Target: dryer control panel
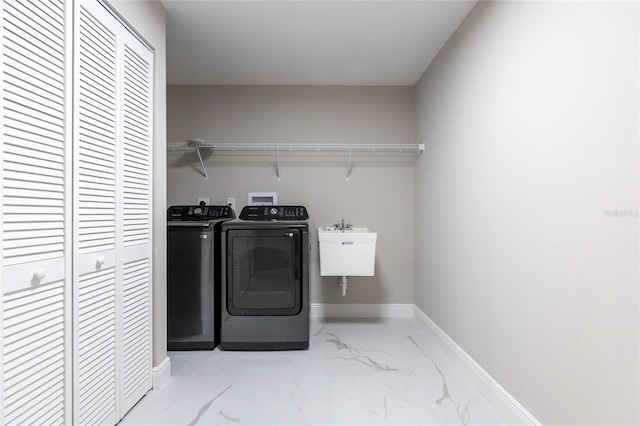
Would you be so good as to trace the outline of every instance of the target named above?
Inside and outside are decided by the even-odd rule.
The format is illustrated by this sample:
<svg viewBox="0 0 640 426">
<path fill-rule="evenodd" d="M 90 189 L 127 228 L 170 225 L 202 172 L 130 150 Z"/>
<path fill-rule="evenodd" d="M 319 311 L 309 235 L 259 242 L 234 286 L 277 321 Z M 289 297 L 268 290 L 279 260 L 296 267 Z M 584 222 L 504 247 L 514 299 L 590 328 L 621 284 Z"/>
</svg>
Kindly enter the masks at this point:
<svg viewBox="0 0 640 426">
<path fill-rule="evenodd" d="M 228 205 L 218 206 L 196 205 L 190 206 L 170 206 L 167 212 L 167 221 L 204 221 L 227 218 L 235 218 L 235 214 L 232 208 Z"/>
<path fill-rule="evenodd" d="M 309 218 L 306 208 L 302 206 L 245 206 L 238 217 L 244 220 L 260 220 L 267 221 L 271 220 L 278 221 L 293 221 L 308 220 Z"/>
</svg>

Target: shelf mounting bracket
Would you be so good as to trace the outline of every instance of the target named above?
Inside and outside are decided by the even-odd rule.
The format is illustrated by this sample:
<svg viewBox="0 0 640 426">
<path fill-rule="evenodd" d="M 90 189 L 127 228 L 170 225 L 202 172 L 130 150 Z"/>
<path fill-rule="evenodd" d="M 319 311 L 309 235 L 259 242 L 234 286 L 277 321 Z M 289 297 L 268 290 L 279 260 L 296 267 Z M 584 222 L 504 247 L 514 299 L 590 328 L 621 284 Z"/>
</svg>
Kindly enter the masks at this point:
<svg viewBox="0 0 640 426">
<path fill-rule="evenodd" d="M 208 182 L 208 177 L 207 173 L 202 157 L 200 150 L 200 147 L 196 145 L 195 148 L 201 165 L 202 171 L 202 173 L 206 181 L 207 180 Z"/>
</svg>

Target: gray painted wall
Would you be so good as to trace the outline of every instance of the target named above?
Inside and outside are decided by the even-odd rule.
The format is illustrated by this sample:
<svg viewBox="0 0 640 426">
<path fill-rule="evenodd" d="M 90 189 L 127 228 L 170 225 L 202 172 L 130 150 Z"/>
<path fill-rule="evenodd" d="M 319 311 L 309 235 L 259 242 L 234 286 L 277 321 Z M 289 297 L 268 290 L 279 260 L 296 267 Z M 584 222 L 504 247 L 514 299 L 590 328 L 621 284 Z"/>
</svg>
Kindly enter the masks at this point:
<svg viewBox="0 0 640 426">
<path fill-rule="evenodd" d="M 203 179 L 196 153 L 169 152 L 167 163 L 168 205 L 196 204 L 198 197 L 209 198 L 211 204 L 226 204 L 227 197 L 235 197 L 237 214 L 247 204 L 247 192 L 278 192 L 278 204 L 301 204 L 308 208 L 312 233 L 311 280 L 311 303 L 413 303 L 413 263 L 414 227 L 413 206 L 415 157 L 353 154 L 350 180 L 346 182 L 347 154 L 327 155 L 310 154 L 290 156 L 283 154 L 280 159 L 280 181 L 276 180 L 275 156 L 231 155 L 210 152 L 205 158 L 209 181 Z M 415 123 L 413 87 L 205 86 L 168 86 L 168 141 L 177 143 L 193 137 L 221 143 L 415 143 Z M 375 277 L 350 277 L 347 295 L 342 297 L 337 277 L 319 277 L 317 227 L 336 224 L 343 218 L 355 226 L 371 228 L 378 233 Z"/>
<path fill-rule="evenodd" d="M 638 2 L 480 2 L 427 70 L 416 87 L 417 137 L 426 143 L 426 151 L 416 167 L 416 304 L 544 424 L 639 424 L 639 282 L 638 265 L 639 17 Z"/>
</svg>

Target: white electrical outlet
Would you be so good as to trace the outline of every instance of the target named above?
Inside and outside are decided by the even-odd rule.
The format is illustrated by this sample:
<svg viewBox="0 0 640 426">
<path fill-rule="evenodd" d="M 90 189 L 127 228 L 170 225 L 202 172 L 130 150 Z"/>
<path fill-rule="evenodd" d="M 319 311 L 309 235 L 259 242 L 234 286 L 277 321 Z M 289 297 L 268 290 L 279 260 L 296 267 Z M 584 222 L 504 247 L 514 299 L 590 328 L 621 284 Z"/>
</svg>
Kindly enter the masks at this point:
<svg viewBox="0 0 640 426">
<path fill-rule="evenodd" d="M 205 205 L 209 205 L 210 199 L 208 198 L 198 198 L 198 199 L 197 203 L 200 204 L 203 200 L 205 204 Z"/>
<path fill-rule="evenodd" d="M 227 198 L 227 205 L 230 205 L 233 210 L 235 211 L 236 209 L 236 199 L 234 198 Z"/>
</svg>

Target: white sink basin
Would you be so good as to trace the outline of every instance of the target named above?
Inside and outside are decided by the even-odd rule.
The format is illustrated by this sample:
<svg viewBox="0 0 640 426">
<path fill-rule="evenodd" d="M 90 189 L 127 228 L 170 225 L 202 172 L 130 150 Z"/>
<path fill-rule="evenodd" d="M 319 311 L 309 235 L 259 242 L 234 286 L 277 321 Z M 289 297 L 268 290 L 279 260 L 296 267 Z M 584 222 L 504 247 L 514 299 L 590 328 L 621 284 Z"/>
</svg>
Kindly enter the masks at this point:
<svg viewBox="0 0 640 426">
<path fill-rule="evenodd" d="M 368 228 L 353 228 L 344 231 L 330 227 L 318 228 L 318 235 L 320 250 L 320 256 L 321 276 L 374 276 L 375 252 L 377 233 L 372 231 Z"/>
</svg>

